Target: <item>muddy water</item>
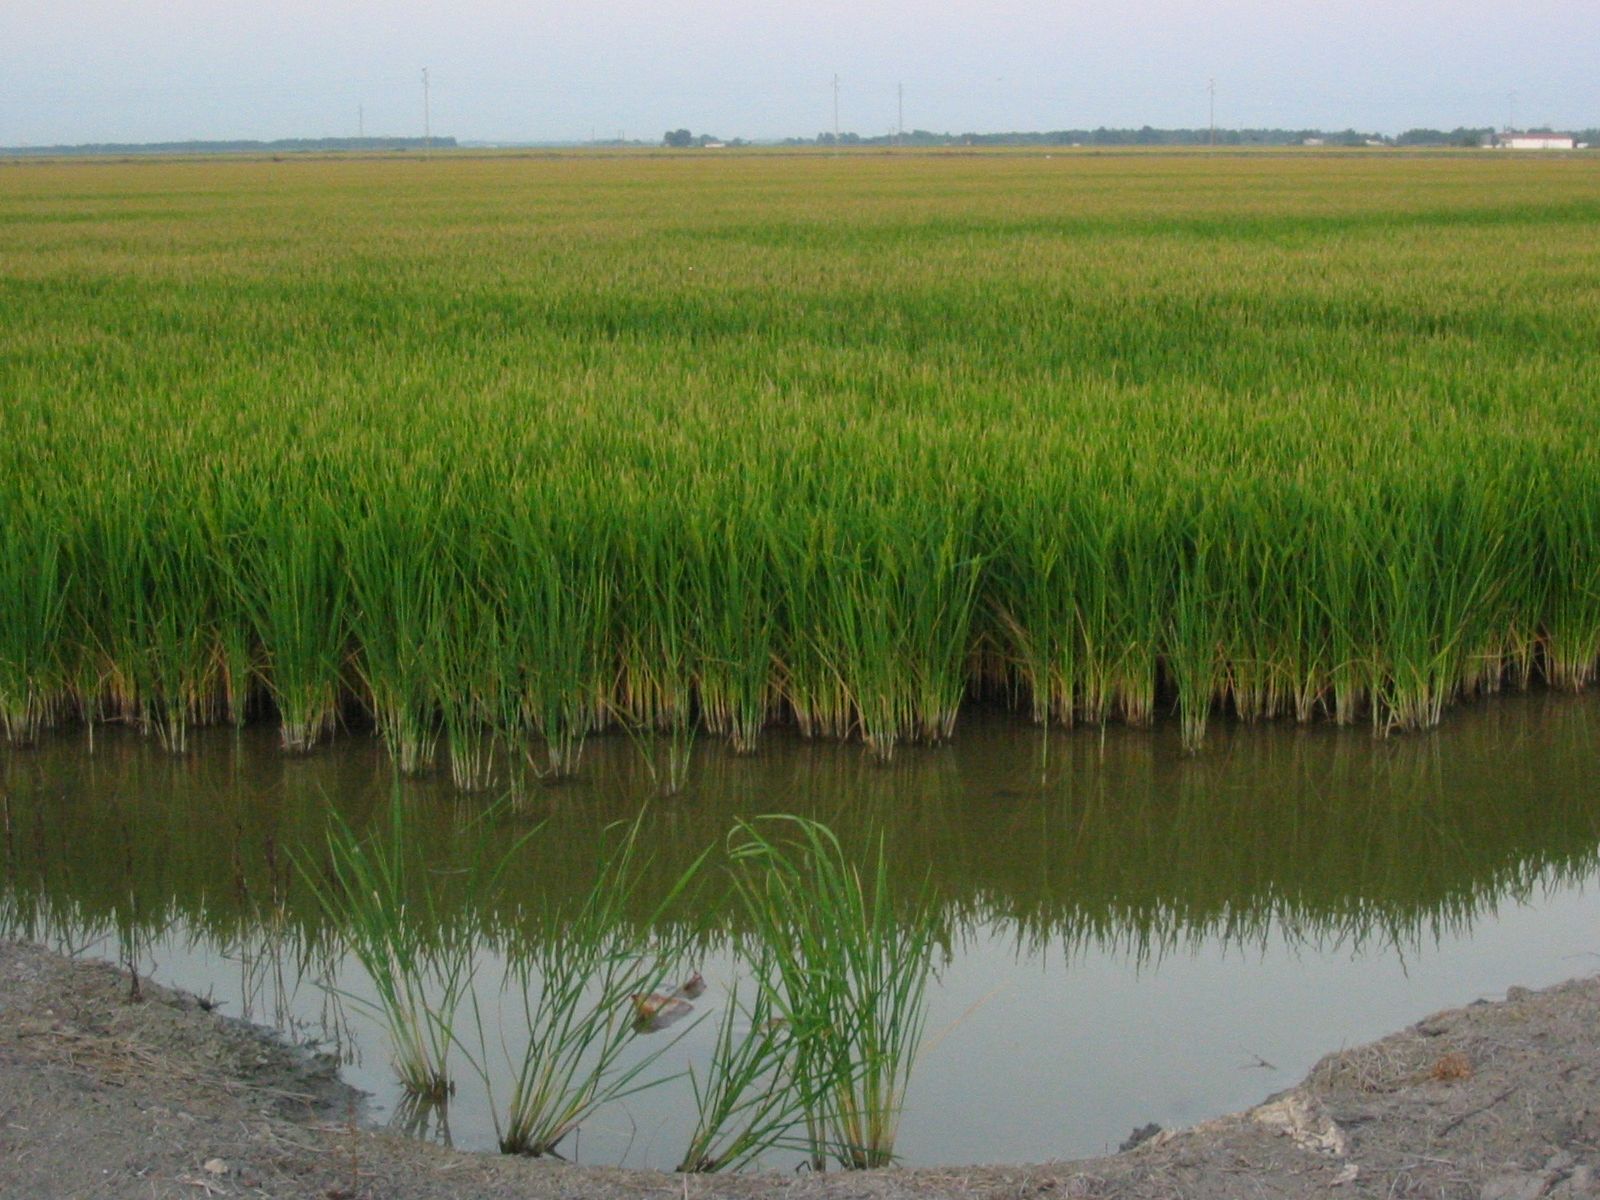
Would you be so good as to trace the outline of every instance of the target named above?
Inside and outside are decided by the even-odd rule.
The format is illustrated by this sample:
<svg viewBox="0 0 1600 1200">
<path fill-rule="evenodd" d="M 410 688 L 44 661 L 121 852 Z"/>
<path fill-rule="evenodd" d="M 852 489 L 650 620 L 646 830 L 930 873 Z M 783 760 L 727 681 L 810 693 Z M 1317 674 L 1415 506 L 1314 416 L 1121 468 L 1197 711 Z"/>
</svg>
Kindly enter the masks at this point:
<svg viewBox="0 0 1600 1200">
<path fill-rule="evenodd" d="M 516 999 L 497 990 L 526 911 L 588 886 L 611 824 L 646 808 L 645 835 L 653 855 L 636 914 L 740 817 L 793 811 L 826 820 L 856 850 L 881 831 L 900 885 L 929 880 L 938 898 L 940 950 L 925 1047 L 908 1099 L 899 1148 L 910 1163 L 1040 1160 L 1112 1149 L 1136 1124 L 1183 1124 L 1246 1105 L 1298 1079 L 1322 1052 L 1399 1027 L 1436 1008 L 1591 971 L 1600 963 L 1600 698 L 1529 695 L 1456 710 L 1436 735 L 1376 741 L 1364 730 L 1220 727 L 1201 756 L 1183 755 L 1174 730 L 1037 732 L 1000 717 L 966 719 L 953 746 L 907 750 L 882 767 L 854 748 L 774 736 L 750 759 L 702 741 L 683 794 L 660 798 L 641 748 L 624 737 L 592 741 L 578 781 L 527 787 L 490 815 L 496 846 L 539 828 L 518 854 L 496 910 L 469 914 L 484 929 L 478 976 L 490 1039 L 515 1041 Z M 357 1003 L 368 989 L 356 966 L 340 959 L 294 864 L 317 861 L 330 808 L 359 830 L 386 821 L 394 796 L 387 762 L 369 738 L 348 736 L 302 760 L 279 756 L 271 729 L 210 732 L 182 759 L 121 730 L 63 735 L 32 751 L 0 751 L 0 922 L 12 933 L 115 959 L 222 1002 L 224 1009 L 335 1047 L 383 1120 L 398 1109 L 383 1036 Z M 692 1116 L 682 1080 L 598 1114 L 565 1149 L 585 1161 L 672 1166 Z M 460 871 L 482 849 L 484 800 L 423 780 L 405 785 L 399 799 L 409 828 L 440 872 Z M 696 962 L 712 985 L 698 1007 L 713 1013 L 733 971 L 726 946 L 738 918 L 704 903 L 674 917 L 697 927 Z M 489 1147 L 494 1133 L 482 1085 L 466 1078 L 448 1114 L 457 1145 Z M 661 1060 L 662 1073 L 704 1060 L 713 1028 L 706 1021 Z"/>
</svg>

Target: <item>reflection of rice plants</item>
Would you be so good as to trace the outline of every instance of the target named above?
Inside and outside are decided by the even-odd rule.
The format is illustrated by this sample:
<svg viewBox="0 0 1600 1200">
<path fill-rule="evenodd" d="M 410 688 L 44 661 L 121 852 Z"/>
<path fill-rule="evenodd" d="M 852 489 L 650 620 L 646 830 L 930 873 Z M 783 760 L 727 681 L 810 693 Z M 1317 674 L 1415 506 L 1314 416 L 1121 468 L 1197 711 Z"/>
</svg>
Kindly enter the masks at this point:
<svg viewBox="0 0 1600 1200">
<path fill-rule="evenodd" d="M 890 1164 L 903 1098 L 925 1022 L 925 993 L 933 951 L 933 914 L 926 894 L 916 897 L 907 911 L 897 913 L 881 839 L 869 876 L 847 860 L 835 835 L 822 824 L 785 816 L 786 826 L 741 824 L 732 848 L 737 889 L 773 963 L 772 1002 L 795 1036 L 793 1076 L 806 1104 L 807 1134 L 814 1166 L 821 1167 L 830 1152 L 844 1167 L 867 1168 Z M 768 833 L 785 826 L 796 836 L 782 841 Z"/>
<path fill-rule="evenodd" d="M 437 1098 L 408 1092 L 396 1106 L 388 1124 L 390 1130 L 418 1140 L 434 1141 L 447 1147 L 454 1145 L 450 1126 L 448 1098 Z"/>
<path fill-rule="evenodd" d="M 536 1156 L 550 1154 L 579 1123 L 607 1103 L 666 1081 L 648 1072 L 681 1035 L 646 1053 L 630 1056 L 638 1031 L 636 998 L 661 992 L 677 966 L 682 947 L 672 937 L 652 939 L 646 932 L 656 920 L 635 924 L 627 918 L 640 880 L 636 822 L 605 861 L 590 889 L 574 905 L 553 907 L 543 914 L 537 934 L 513 960 L 507 980 L 527 1032 L 526 1047 L 510 1057 L 512 1084 L 503 1119 L 497 1102 L 492 1105 L 501 1151 Z M 484 1023 L 474 997 L 480 1054 L 474 1063 L 494 1098 L 488 1071 Z M 698 871 L 702 856 L 660 900 L 655 917 L 676 900 Z"/>
<path fill-rule="evenodd" d="M 654 794 L 664 797 L 676 796 L 684 790 L 688 783 L 695 739 L 694 725 L 685 723 L 674 727 L 664 735 L 651 728 L 640 732 L 628 731 L 640 753 L 640 760 Z"/>
</svg>

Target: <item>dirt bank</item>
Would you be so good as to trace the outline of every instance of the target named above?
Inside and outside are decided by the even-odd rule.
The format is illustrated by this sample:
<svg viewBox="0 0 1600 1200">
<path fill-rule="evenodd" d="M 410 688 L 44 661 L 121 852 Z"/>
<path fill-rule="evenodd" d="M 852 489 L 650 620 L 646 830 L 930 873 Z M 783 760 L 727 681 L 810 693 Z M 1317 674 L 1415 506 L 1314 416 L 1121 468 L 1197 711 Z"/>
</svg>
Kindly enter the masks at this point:
<svg viewBox="0 0 1600 1200">
<path fill-rule="evenodd" d="M 1496 1200 L 1600 1196 L 1600 979 L 1575 981 L 1537 994 L 1514 988 L 1504 1001 L 1440 1013 L 1378 1042 L 1328 1056 L 1301 1085 L 1252 1110 L 1147 1140 L 1130 1152 L 1106 1158 L 1028 1166 L 688 1179 L 650 1172 L 600 1170 L 454 1153 L 355 1126 L 355 1096 L 338 1082 L 331 1063 L 308 1058 L 201 1007 L 193 997 L 146 984 L 142 1002 L 128 1003 L 126 978 L 107 966 L 69 961 L 32 947 L 0 943 L 0 1197 L 313 1197 L 319 1200 L 483 1198 L 785 1197 L 878 1200 L 908 1197 L 1085 1197 L 1216 1200 L 1252 1197 L 1457 1197 Z"/>
</svg>

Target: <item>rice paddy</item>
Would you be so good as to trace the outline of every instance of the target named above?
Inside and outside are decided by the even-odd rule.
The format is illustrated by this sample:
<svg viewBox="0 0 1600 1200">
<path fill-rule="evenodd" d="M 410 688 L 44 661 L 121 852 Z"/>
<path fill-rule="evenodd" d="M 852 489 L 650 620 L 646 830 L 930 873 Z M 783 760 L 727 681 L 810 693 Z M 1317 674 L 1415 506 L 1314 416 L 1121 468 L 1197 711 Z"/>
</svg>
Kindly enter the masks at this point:
<svg viewBox="0 0 1600 1200">
<path fill-rule="evenodd" d="M 373 725 L 402 771 L 444 769 L 462 789 L 490 788 L 507 757 L 544 776 L 574 773 L 589 735 L 618 726 L 634 734 L 673 790 L 701 733 L 748 753 L 774 724 L 865 743 L 876 755 L 951 737 L 969 700 L 1001 700 L 1037 722 L 1145 725 L 1174 714 L 1192 748 L 1216 719 L 1366 722 L 1381 732 L 1434 726 L 1451 703 L 1513 685 L 1587 686 L 1600 660 L 1600 166 L 1591 157 L 1001 155 L 655 156 L 31 165 L 0 169 L 0 721 L 14 744 L 65 721 L 128 722 L 181 752 L 196 726 L 275 719 L 285 751 L 306 752 L 341 725 Z"/>
</svg>

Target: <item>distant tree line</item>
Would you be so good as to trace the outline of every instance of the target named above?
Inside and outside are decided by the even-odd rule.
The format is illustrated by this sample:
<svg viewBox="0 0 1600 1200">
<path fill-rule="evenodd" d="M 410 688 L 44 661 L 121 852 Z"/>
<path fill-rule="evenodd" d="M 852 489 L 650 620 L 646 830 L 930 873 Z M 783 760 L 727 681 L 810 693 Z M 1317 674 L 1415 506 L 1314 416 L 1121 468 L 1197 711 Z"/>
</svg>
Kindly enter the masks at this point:
<svg viewBox="0 0 1600 1200">
<path fill-rule="evenodd" d="M 0 148 L 0 154 L 47 156 L 82 155 L 175 154 L 383 151 L 413 150 L 429 148 L 453 148 L 458 144 L 455 137 L 435 137 L 429 139 L 394 137 L 300 138 L 267 141 L 247 140 L 206 141 L 200 140 L 151 143 L 100 143 Z"/>
<path fill-rule="evenodd" d="M 1492 140 L 1495 130 L 1490 127 L 1458 127 L 1448 132 L 1429 128 L 1416 128 L 1405 131 L 1393 139 L 1395 146 L 1447 146 L 1474 147 L 1486 145 Z"/>
<path fill-rule="evenodd" d="M 947 147 L 952 146 L 1070 146 L 1103 147 L 1150 146 L 1187 147 L 1214 145 L 1229 147 L 1315 145 L 1342 146 L 1477 146 L 1487 144 L 1495 131 L 1488 127 L 1475 128 L 1459 127 L 1453 130 L 1413 129 L 1394 137 L 1350 128 L 1340 130 L 1265 128 L 1228 129 L 1190 128 L 1161 129 L 1147 126 L 1136 128 L 1073 129 L 1037 132 L 941 133 L 921 129 L 870 136 L 849 132 L 821 132 L 813 138 L 785 138 L 786 145 Z M 1588 130 L 1575 133 L 1577 141 L 1596 144 L 1600 131 Z"/>
<path fill-rule="evenodd" d="M 1346 146 L 1383 145 L 1402 147 L 1470 147 L 1490 144 L 1496 131 L 1489 127 L 1459 127 L 1448 131 L 1417 127 L 1393 137 L 1349 129 L 1334 132 L 1316 129 L 1161 129 L 1145 126 L 1136 129 L 1106 127 L 1035 132 L 943 133 L 919 129 L 879 135 L 821 132 L 813 138 L 788 137 L 778 144 L 793 146 L 928 147 L 980 146 L 1191 147 L 1212 144 L 1229 147 L 1313 145 Z M 199 140 L 147 143 L 94 143 L 0 148 L 0 156 L 29 156 L 416 151 L 427 148 L 457 148 L 456 137 L 332 137 L 260 140 Z M 722 138 L 681 128 L 665 132 L 660 144 L 670 148 L 740 147 L 753 144 L 744 138 Z M 1572 132 L 1579 144 L 1600 145 L 1600 127 Z M 644 142 L 620 140 L 598 144 L 616 146 L 643 146 Z M 1553 132 L 1543 128 L 1526 132 Z"/>
<path fill-rule="evenodd" d="M 1421 128 L 1408 130 L 1393 139 L 1393 143 L 1398 146 L 1484 146 L 1492 144 L 1498 133 L 1493 127 L 1459 127 L 1447 132 L 1435 129 Z M 1600 129 L 1572 130 L 1554 130 L 1548 127 L 1538 127 L 1518 131 L 1536 134 L 1570 133 L 1578 143 L 1594 145 L 1600 136 Z"/>
<path fill-rule="evenodd" d="M 1071 129 L 1033 132 L 941 133 L 920 129 L 864 137 L 854 132 L 820 133 L 814 139 L 788 138 L 785 144 L 798 145 L 885 146 L 900 145 L 933 147 L 950 146 L 1151 146 L 1188 147 L 1214 144 L 1224 146 L 1287 146 L 1319 141 L 1328 144 L 1362 145 L 1384 140 L 1382 135 L 1350 129 L 1334 132 L 1311 129 L 1227 129 L 1191 128 L 1159 129 L 1148 125 L 1138 128 Z"/>
<path fill-rule="evenodd" d="M 707 146 L 719 146 L 738 147 L 750 144 L 743 138 L 724 139 L 705 133 L 694 135 L 686 127 L 666 132 L 661 145 L 672 148 L 703 148 Z"/>
</svg>

